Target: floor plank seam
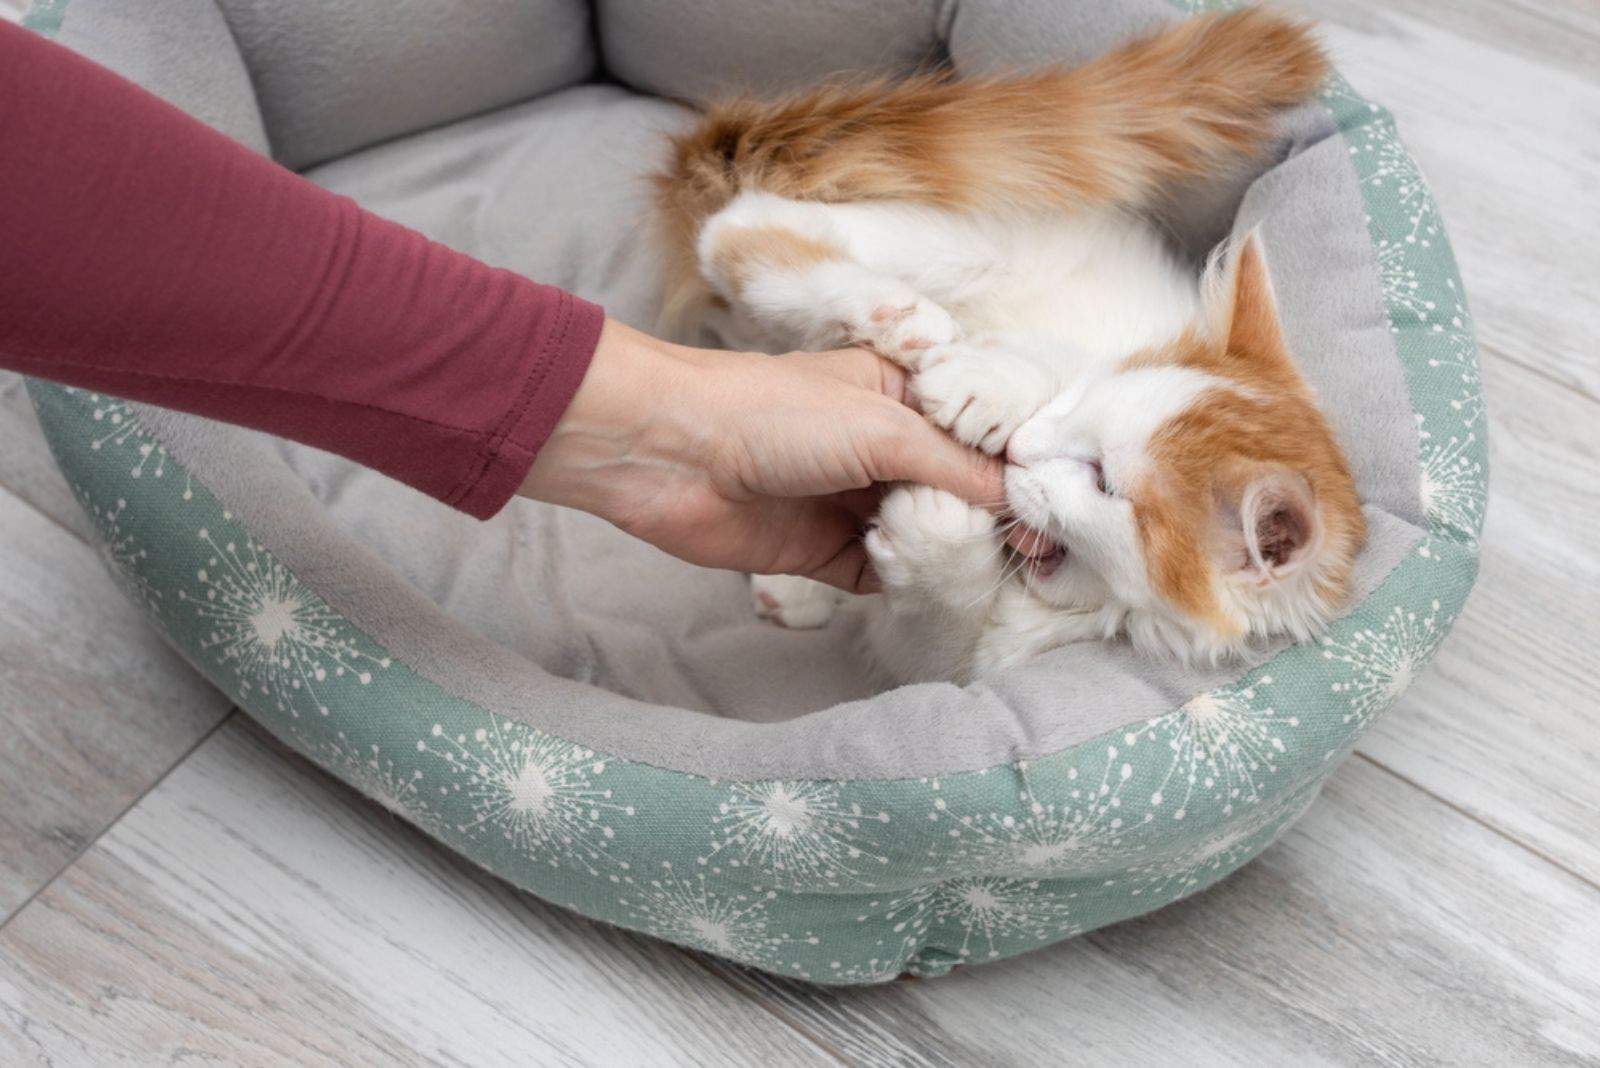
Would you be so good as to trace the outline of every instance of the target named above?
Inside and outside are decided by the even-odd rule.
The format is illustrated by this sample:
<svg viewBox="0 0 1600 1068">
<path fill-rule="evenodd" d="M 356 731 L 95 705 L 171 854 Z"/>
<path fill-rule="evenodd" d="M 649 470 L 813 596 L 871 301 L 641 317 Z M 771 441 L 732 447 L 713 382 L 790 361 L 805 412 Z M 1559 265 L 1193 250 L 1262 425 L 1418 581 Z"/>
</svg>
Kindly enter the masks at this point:
<svg viewBox="0 0 1600 1068">
<path fill-rule="evenodd" d="M 107 821 L 104 826 L 53 873 L 21 901 L 0 923 L 0 933 L 4 931 L 84 856 L 91 850 L 130 812 L 163 783 L 180 766 L 225 725 L 240 713 L 237 707 L 233 707 L 197 739 L 120 811 Z"/>
<path fill-rule="evenodd" d="M 1600 882 L 1565 864 L 1561 861 L 1437 793 L 1365 752 L 1357 750 L 1353 755 L 1444 806 L 1448 809 L 1578 881 L 1595 892 L 1600 894 Z"/>
</svg>

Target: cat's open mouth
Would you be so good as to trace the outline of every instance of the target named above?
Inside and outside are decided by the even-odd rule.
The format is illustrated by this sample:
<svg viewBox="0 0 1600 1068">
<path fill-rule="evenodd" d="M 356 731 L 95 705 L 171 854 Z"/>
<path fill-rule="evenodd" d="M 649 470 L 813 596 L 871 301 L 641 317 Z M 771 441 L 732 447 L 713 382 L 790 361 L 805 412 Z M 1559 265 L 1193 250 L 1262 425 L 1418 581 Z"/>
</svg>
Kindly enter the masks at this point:
<svg viewBox="0 0 1600 1068">
<path fill-rule="evenodd" d="M 1051 577 L 1067 560 L 1068 552 L 1065 546 L 1059 543 L 1052 543 L 1046 552 L 1036 557 L 1030 566 L 1034 577 L 1044 579 Z"/>
</svg>

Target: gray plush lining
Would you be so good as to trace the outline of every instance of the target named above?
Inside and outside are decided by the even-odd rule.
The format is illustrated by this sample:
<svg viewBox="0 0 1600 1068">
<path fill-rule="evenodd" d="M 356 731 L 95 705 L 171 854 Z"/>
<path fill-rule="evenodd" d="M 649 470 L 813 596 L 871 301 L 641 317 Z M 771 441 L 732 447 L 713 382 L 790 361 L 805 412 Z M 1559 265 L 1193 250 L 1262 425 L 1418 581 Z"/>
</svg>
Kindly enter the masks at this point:
<svg viewBox="0 0 1600 1068">
<path fill-rule="evenodd" d="M 293 572 L 413 671 L 481 707 L 627 759 L 718 777 L 901 778 L 977 769 L 1053 751 L 1161 713 L 1241 672 L 1193 672 L 1138 661 L 1122 646 L 1076 645 L 974 686 L 921 685 L 873 695 L 848 618 L 821 632 L 784 632 L 752 619 L 743 578 L 684 566 L 586 516 L 522 502 L 482 525 L 335 456 L 155 408 L 144 412 L 158 436 Z M 663 133 L 691 120 L 683 107 L 613 85 L 585 85 L 453 122 L 404 101 L 371 130 L 431 129 L 337 159 L 309 173 L 313 179 L 463 250 L 602 302 L 614 316 L 644 326 L 653 318 L 656 262 L 643 237 L 644 175 L 656 162 Z M 1242 173 L 1234 187 L 1178 198 L 1168 220 L 1179 239 L 1197 252 L 1224 235 L 1260 223 L 1291 343 L 1333 420 L 1367 502 L 1372 535 L 1354 576 L 1358 598 L 1373 589 L 1422 537 L 1415 423 L 1387 324 L 1353 168 L 1320 109 L 1306 108 L 1285 125 L 1284 162 L 1260 178 Z M 264 143 L 248 81 L 213 0 L 158 0 L 174 31 L 154 34 L 94 17 L 94 32 L 74 32 L 81 9 L 111 7 L 110 0 L 76 0 L 63 27 L 64 40 L 260 148 Z M 1162 3 L 1125 3 L 1112 10 L 1038 1 L 945 8 L 908 1 L 894 4 L 966 69 L 1056 57 L 1075 62 L 1170 14 Z M 619 77 L 685 99 L 716 91 L 713 50 L 677 82 L 642 33 L 667 31 L 626 4 L 601 4 L 601 39 Z M 728 14 L 728 69 L 744 80 L 771 69 L 798 80 L 823 74 L 774 26 L 789 4 L 760 19 Z M 882 36 L 883 7 L 829 5 L 827 25 L 872 63 L 875 47 L 896 67 L 924 46 Z M 684 11 L 729 7 L 703 0 Z"/>
</svg>

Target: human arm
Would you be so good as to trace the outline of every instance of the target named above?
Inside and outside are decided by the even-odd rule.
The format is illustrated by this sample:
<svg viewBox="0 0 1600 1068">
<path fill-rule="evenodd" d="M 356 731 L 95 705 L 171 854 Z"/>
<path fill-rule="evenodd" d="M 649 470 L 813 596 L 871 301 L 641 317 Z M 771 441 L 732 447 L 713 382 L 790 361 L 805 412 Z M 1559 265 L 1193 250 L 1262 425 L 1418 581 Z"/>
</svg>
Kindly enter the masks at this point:
<svg viewBox="0 0 1600 1068">
<path fill-rule="evenodd" d="M 0 22 L 0 361 L 0 365 L 32 375 L 260 429 L 332 451 L 379 470 L 474 516 L 491 516 L 509 500 L 581 381 L 604 319 L 598 306 L 476 261 L 355 206 L 214 131 L 107 70 L 25 30 Z"/>
</svg>

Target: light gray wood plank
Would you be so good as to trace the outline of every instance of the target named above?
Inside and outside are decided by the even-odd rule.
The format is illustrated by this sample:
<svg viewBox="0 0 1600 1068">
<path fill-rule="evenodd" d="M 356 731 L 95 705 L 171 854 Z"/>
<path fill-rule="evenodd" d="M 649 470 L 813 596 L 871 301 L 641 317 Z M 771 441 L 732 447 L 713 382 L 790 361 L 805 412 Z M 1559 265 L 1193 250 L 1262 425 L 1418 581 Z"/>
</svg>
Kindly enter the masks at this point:
<svg viewBox="0 0 1600 1068">
<path fill-rule="evenodd" d="M 1600 6 L 1589 0 L 1408 0 L 1403 6 L 1371 0 L 1318 0 L 1313 4 L 1299 4 L 1301 9 L 1315 18 L 1368 33 L 1380 32 L 1379 27 L 1391 25 L 1390 16 L 1398 14 L 1433 31 L 1437 28 L 1539 65 L 1553 67 L 1600 83 Z"/>
<path fill-rule="evenodd" d="M 1362 743 L 1363 753 L 1600 886 L 1600 688 L 1600 545 L 1594 534 L 1600 527 L 1600 405 L 1501 360 L 1486 363 L 1487 384 L 1497 405 L 1490 450 L 1494 489 L 1483 545 L 1480 580 L 1454 632 L 1431 667 Z"/>
<path fill-rule="evenodd" d="M 140 611 L 126 601 L 107 573 L 95 551 L 15 497 L 0 488 L 0 729 L 0 920 L 40 888 L 229 712 L 229 702 L 168 648 Z"/>
<path fill-rule="evenodd" d="M 917 1058 L 897 1063 L 979 1066 L 1075 1062 L 1207 1065 L 1595 1064 L 1600 1046 L 1600 893 L 1359 757 L 1342 768 L 1309 816 L 1263 857 L 1216 888 L 1153 915 L 1010 961 L 957 972 L 946 978 L 854 991 L 828 991 L 728 968 L 728 974 L 796 1019 L 799 1027 L 851 1056 L 882 1032 L 905 1039 Z"/>
<path fill-rule="evenodd" d="M 514 892 L 279 748 L 239 717 L 224 726 L 0 933 L 0 1063 L 149 1063 L 182 1058 L 248 1064 L 692 1065 L 775 1066 L 837 1063 L 832 1057 L 671 947 L 592 924 Z"/>
<path fill-rule="evenodd" d="M 1591 397 L 1600 398 L 1600 362 L 1594 358 L 1600 331 L 1600 286 L 1594 285 L 1600 218 L 1593 196 L 1595 170 L 1600 167 L 1600 16 L 1593 2 L 1517 4 L 1432 0 L 1420 5 L 1395 5 L 1383 0 L 1340 0 L 1299 6 L 1320 20 L 1337 63 L 1356 88 L 1390 109 L 1438 199 L 1458 258 L 1480 335 L 1500 356 L 1554 377 Z M 1584 58 L 1570 67 L 1554 61 L 1569 50 Z"/>
<path fill-rule="evenodd" d="M 0 489 L 7 490 L 85 541 L 92 541 L 92 527 L 49 451 L 21 376 L 0 369 Z"/>
</svg>

